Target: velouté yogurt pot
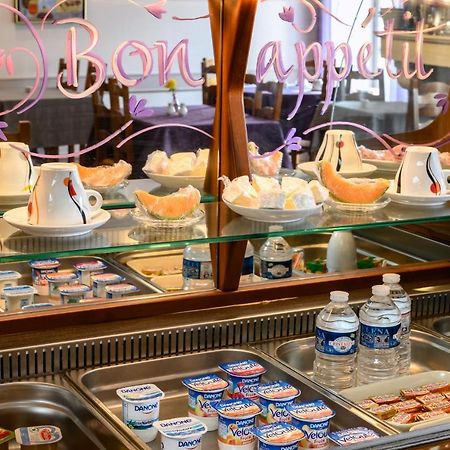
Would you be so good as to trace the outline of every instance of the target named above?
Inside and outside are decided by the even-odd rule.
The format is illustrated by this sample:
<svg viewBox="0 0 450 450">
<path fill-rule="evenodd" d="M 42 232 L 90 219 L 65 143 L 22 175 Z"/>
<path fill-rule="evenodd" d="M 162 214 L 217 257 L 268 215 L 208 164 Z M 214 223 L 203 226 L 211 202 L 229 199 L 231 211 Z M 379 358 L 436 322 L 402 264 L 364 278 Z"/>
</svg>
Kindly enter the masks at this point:
<svg viewBox="0 0 450 450">
<path fill-rule="evenodd" d="M 259 403 L 262 409 L 261 415 L 259 417 L 259 421 L 261 425 L 279 422 L 291 422 L 291 416 L 287 410 L 287 406 L 292 405 L 296 398 L 301 394 L 300 390 L 286 382 L 282 381 L 276 381 L 261 385 L 257 389 L 257 393 L 260 399 Z"/>
<path fill-rule="evenodd" d="M 49 296 L 53 298 L 60 298 L 60 293 L 59 288 L 64 285 L 74 284 L 78 282 L 78 277 L 75 273 L 71 272 L 61 272 L 47 274 L 46 277 L 48 282 L 49 288 Z"/>
<path fill-rule="evenodd" d="M 256 417 L 261 411 L 260 406 L 248 399 L 230 399 L 219 402 L 210 404 L 217 411 L 219 416 L 218 437 L 219 450 L 254 450 L 256 446 L 256 437 L 252 434 L 251 430 L 255 427 Z"/>
<path fill-rule="evenodd" d="M 130 283 L 119 283 L 121 284 L 108 285 L 105 287 L 106 299 L 118 299 L 135 294 L 140 291 L 136 286 Z"/>
<path fill-rule="evenodd" d="M 74 268 L 79 278 L 81 283 L 88 285 L 92 287 L 91 282 L 92 282 L 91 278 L 93 275 L 97 275 L 103 273 L 107 269 L 107 265 L 101 261 L 97 260 L 92 260 L 94 261 L 81 262 L 74 265 Z"/>
<path fill-rule="evenodd" d="M 305 436 L 302 431 L 290 424 L 281 422 L 266 425 L 253 429 L 252 432 L 259 440 L 259 450 L 297 450 L 300 442 Z"/>
<path fill-rule="evenodd" d="M 105 288 L 109 285 L 113 285 L 122 283 L 125 279 L 124 277 L 118 274 L 110 273 L 103 273 L 91 276 L 92 285 L 93 289 L 93 293 L 94 297 L 106 298 Z"/>
<path fill-rule="evenodd" d="M 211 402 L 216 402 L 222 400 L 224 391 L 228 386 L 228 382 L 214 374 L 207 374 L 194 377 L 186 378 L 182 381 L 184 386 L 188 387 L 188 399 L 189 415 L 196 418 L 206 425 L 208 431 L 218 430 L 218 414 L 216 410 L 211 407 Z"/>
<path fill-rule="evenodd" d="M 372 430 L 365 427 L 357 427 L 354 428 L 336 431 L 329 434 L 329 439 L 333 442 L 340 446 L 347 446 L 362 442 L 365 442 L 371 440 L 376 439 L 380 437 L 377 433 Z"/>
<path fill-rule="evenodd" d="M 58 272 L 59 268 L 61 264 L 58 259 L 46 259 L 44 260 L 34 260 L 29 262 L 29 265 L 32 271 L 32 275 L 33 285 L 37 291 L 38 295 L 44 296 L 48 295 L 48 283 L 46 275 Z"/>
<path fill-rule="evenodd" d="M 21 274 L 15 271 L 0 271 L 0 298 L 4 298 L 3 293 L 3 289 L 9 287 L 17 286 L 18 282 L 18 281 L 22 276 Z"/>
<path fill-rule="evenodd" d="M 316 400 L 316 401 L 301 403 L 294 403 L 286 408 L 292 417 L 292 425 L 293 425 L 305 433 L 305 439 L 300 442 L 300 447 L 309 448 L 326 448 L 328 445 L 328 434 L 330 426 L 330 420 L 336 414 L 321 400 Z"/>
<path fill-rule="evenodd" d="M 201 438 L 207 431 L 206 425 L 194 418 L 190 417 L 181 417 L 162 421 L 155 421 L 154 426 L 161 434 L 161 449 L 168 450 L 188 449 L 189 450 L 200 450 L 202 447 Z"/>
<path fill-rule="evenodd" d="M 19 286 L 14 286 L 8 287 L 3 289 L 4 301 L 4 311 L 9 312 L 20 311 L 22 307 L 33 304 L 36 290 L 33 286 L 25 285 L 21 285 Z"/>
<path fill-rule="evenodd" d="M 90 287 L 86 285 L 80 284 L 66 284 L 59 287 L 60 296 L 61 304 L 68 304 L 79 303 L 82 299 L 91 298 L 92 296 L 92 291 Z"/>
<path fill-rule="evenodd" d="M 164 392 L 159 389 L 155 384 L 146 384 L 134 386 L 121 388 L 116 390 L 116 393 L 122 401 L 122 411 L 124 423 L 139 437 L 145 442 L 149 442 L 155 439 L 157 435 L 157 431 L 153 423 L 159 420 L 159 413 L 160 401 L 164 396 Z"/>
<path fill-rule="evenodd" d="M 243 360 L 220 364 L 219 367 L 227 373 L 229 385 L 227 391 L 228 397 L 232 399 L 246 398 L 252 400 L 258 401 L 257 389 L 261 380 L 261 376 L 267 371 L 264 367 L 258 363 L 252 360 Z"/>
</svg>

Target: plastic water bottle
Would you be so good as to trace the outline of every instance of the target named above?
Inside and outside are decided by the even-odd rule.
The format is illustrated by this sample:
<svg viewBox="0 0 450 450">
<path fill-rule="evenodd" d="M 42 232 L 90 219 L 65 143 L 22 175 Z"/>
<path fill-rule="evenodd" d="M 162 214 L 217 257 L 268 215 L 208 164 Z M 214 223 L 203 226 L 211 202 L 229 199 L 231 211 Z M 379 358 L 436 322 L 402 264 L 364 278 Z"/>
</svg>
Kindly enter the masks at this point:
<svg viewBox="0 0 450 450">
<path fill-rule="evenodd" d="M 190 245 L 185 247 L 183 255 L 183 290 L 209 289 L 214 288 L 211 256 L 210 249 L 208 244 L 202 244 L 200 245 Z"/>
<path fill-rule="evenodd" d="M 250 241 L 247 241 L 246 251 L 245 253 L 242 270 L 241 274 L 240 283 L 250 283 L 253 281 L 254 271 L 254 248 Z"/>
<path fill-rule="evenodd" d="M 357 380 L 359 385 L 395 378 L 399 372 L 399 354 L 401 315 L 399 308 L 394 304 L 389 295 L 390 293 L 389 287 L 384 285 L 377 285 L 372 288 L 372 296 L 363 306 L 360 311 L 359 317 L 360 323 L 360 335 L 359 350 L 357 366 Z"/>
<path fill-rule="evenodd" d="M 330 295 L 330 303 L 321 311 L 316 320 L 316 336 L 314 370 L 314 379 L 318 382 L 337 391 L 354 386 L 356 371 L 357 335 L 359 327 L 359 319 L 348 303 L 349 293 L 341 291 L 333 291 Z"/>
<path fill-rule="evenodd" d="M 269 237 L 261 247 L 259 252 L 260 258 L 260 274 L 263 279 L 277 279 L 290 278 L 292 275 L 292 264 L 293 250 L 284 238 L 280 237 Z M 274 232 L 282 230 L 282 228 L 278 226 L 269 226 L 269 232 Z"/>
<path fill-rule="evenodd" d="M 400 275 L 391 273 L 383 274 L 383 283 L 389 287 L 390 291 L 390 296 L 392 300 L 399 309 L 401 313 L 401 331 L 399 351 L 399 374 L 404 375 L 409 374 L 411 361 L 411 347 L 410 342 L 411 320 L 411 301 L 409 296 L 406 292 L 400 285 Z"/>
</svg>

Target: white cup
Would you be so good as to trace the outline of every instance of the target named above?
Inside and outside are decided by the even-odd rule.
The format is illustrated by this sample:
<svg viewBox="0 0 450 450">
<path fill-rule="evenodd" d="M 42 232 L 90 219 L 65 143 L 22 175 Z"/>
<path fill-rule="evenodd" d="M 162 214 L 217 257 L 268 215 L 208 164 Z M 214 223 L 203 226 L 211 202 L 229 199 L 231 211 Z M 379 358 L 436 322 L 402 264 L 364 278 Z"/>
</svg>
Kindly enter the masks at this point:
<svg viewBox="0 0 450 450">
<path fill-rule="evenodd" d="M 325 134 L 322 144 L 316 156 L 315 161 L 319 162 L 323 160 L 329 161 L 337 171 L 348 172 L 357 172 L 362 170 L 362 161 L 358 150 L 355 136 L 353 132 L 349 130 L 328 130 Z"/>
<path fill-rule="evenodd" d="M 33 165 L 29 155 L 17 149 L 30 150 L 26 144 L 17 142 L 0 142 L 0 195 L 16 195 L 30 193 L 34 175 Z"/>
<path fill-rule="evenodd" d="M 103 200 L 101 195 L 97 192 L 93 190 L 85 190 L 82 183 L 77 169 L 75 165 L 70 163 L 47 163 L 41 165 L 40 172 L 28 204 L 28 220 L 30 224 L 44 226 L 63 226 L 80 225 L 90 223 L 93 215 L 97 211 L 101 208 Z M 89 200 L 92 196 L 95 200 L 95 204 L 91 204 Z"/>
<path fill-rule="evenodd" d="M 448 177 L 450 176 L 450 170 L 443 170 L 441 164 L 439 157 L 439 151 L 434 147 L 412 146 L 407 148 L 402 162 L 397 172 L 394 184 L 395 192 L 401 194 L 415 196 L 434 196 L 445 195 L 449 189 Z"/>
</svg>

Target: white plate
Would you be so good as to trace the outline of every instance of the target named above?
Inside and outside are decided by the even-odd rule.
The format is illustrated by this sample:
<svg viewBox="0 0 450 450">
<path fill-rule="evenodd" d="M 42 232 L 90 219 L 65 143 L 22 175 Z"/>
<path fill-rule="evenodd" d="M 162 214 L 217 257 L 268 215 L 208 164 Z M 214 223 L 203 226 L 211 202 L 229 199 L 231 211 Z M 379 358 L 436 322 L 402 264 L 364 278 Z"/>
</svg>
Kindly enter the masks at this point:
<svg viewBox="0 0 450 450">
<path fill-rule="evenodd" d="M 400 166 L 400 162 L 402 161 L 389 161 L 373 159 L 362 159 L 363 163 L 364 163 L 376 166 L 379 170 L 387 172 L 397 172 L 397 171 Z"/>
<path fill-rule="evenodd" d="M 353 388 L 346 389 L 340 392 L 340 395 L 353 402 L 358 403 L 373 396 L 388 394 L 399 394 L 401 389 L 415 388 L 426 384 L 445 381 L 450 383 L 450 372 L 444 371 L 431 371 L 412 375 L 401 376 L 394 379 L 369 384 Z M 425 421 L 421 422 L 416 422 L 409 424 L 396 424 L 386 419 L 387 423 L 401 432 L 409 431 L 409 429 L 415 425 L 428 423 L 428 426 L 432 426 L 436 420 Z M 366 410 L 365 412 L 370 415 Z"/>
<path fill-rule="evenodd" d="M 373 203 L 367 204 L 362 204 L 348 203 L 340 202 L 329 197 L 325 203 L 329 206 L 340 211 L 347 213 L 357 213 L 362 214 L 376 211 L 383 208 L 389 204 L 391 200 L 383 196 L 382 198 Z"/>
<path fill-rule="evenodd" d="M 85 189 L 89 189 L 94 190 L 98 192 L 103 195 L 106 194 L 111 194 L 116 192 L 121 189 L 125 188 L 128 184 L 128 180 L 122 180 L 121 182 L 115 185 L 111 186 L 89 186 L 83 183 Z"/>
<path fill-rule="evenodd" d="M 155 181 L 159 183 L 163 186 L 167 188 L 173 189 L 177 189 L 191 185 L 197 189 L 202 190 L 204 185 L 205 177 L 199 176 L 174 176 L 157 174 L 151 173 L 143 169 L 144 173 L 150 178 Z"/>
<path fill-rule="evenodd" d="M 398 203 L 403 205 L 414 206 L 422 206 L 429 207 L 440 206 L 444 204 L 450 200 L 450 190 L 445 194 L 437 196 L 415 196 L 403 194 L 395 193 L 391 188 L 385 193 L 393 202 Z"/>
<path fill-rule="evenodd" d="M 31 235 L 37 236 L 56 237 L 65 237 L 80 236 L 86 234 L 103 225 L 111 218 L 109 211 L 101 210 L 93 217 L 91 222 L 87 224 L 64 226 L 46 226 L 30 225 L 28 222 L 28 218 L 27 207 L 20 207 L 6 212 L 3 217 L 6 222 L 15 227 Z"/>
<path fill-rule="evenodd" d="M 313 208 L 297 210 L 265 209 L 245 207 L 233 204 L 224 200 L 224 202 L 231 210 L 248 219 L 259 222 L 286 223 L 302 220 L 311 215 L 320 212 L 323 204 L 317 205 Z"/>
<path fill-rule="evenodd" d="M 30 193 L 26 193 L 22 194 L 0 194 L 0 205 L 18 205 L 25 204 L 27 203 L 30 196 Z"/>
<path fill-rule="evenodd" d="M 371 164 L 363 163 L 361 171 L 354 172 L 340 171 L 338 173 L 343 176 L 347 178 L 356 177 L 362 177 L 370 175 L 377 170 L 377 167 Z M 317 178 L 317 174 L 318 170 L 317 166 L 317 162 L 313 161 L 308 161 L 310 162 L 301 163 L 297 166 L 297 170 L 300 170 L 308 175 L 313 178 Z"/>
<path fill-rule="evenodd" d="M 130 214 L 134 219 L 143 224 L 149 227 L 159 229 L 170 229 L 183 228 L 191 226 L 197 223 L 203 219 L 205 215 L 204 211 L 201 209 L 196 210 L 188 216 L 181 219 L 170 220 L 168 219 L 160 219 L 152 217 L 147 213 L 138 208 L 133 209 L 135 210 L 130 210 Z"/>
</svg>

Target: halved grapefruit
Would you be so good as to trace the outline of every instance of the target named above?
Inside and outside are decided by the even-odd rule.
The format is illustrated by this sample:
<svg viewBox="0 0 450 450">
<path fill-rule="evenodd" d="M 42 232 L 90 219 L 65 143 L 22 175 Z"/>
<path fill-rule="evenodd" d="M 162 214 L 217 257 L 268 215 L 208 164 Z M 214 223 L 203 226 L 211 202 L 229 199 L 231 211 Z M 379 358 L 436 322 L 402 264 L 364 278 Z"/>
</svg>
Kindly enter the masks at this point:
<svg viewBox="0 0 450 450">
<path fill-rule="evenodd" d="M 389 180 L 380 178 L 376 179 L 353 178 L 347 179 L 338 174 L 330 162 L 326 161 L 322 161 L 319 166 L 322 184 L 328 189 L 333 197 L 337 200 L 345 203 L 362 204 L 369 204 L 375 202 L 384 195 L 390 185 Z"/>
<path fill-rule="evenodd" d="M 199 207 L 201 195 L 199 190 L 190 185 L 180 189 L 176 192 L 166 196 L 161 197 L 142 191 L 136 191 L 135 195 L 140 206 L 146 210 L 151 215 L 159 219 L 172 220 L 181 219 L 188 216 L 192 213 Z"/>
<path fill-rule="evenodd" d="M 132 166 L 125 161 L 121 160 L 110 167 L 106 165 L 95 167 L 86 167 L 76 163 L 82 183 L 90 187 L 105 187 L 116 186 L 127 178 L 132 173 Z"/>
</svg>

